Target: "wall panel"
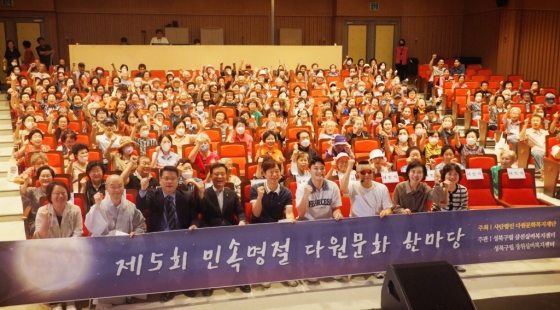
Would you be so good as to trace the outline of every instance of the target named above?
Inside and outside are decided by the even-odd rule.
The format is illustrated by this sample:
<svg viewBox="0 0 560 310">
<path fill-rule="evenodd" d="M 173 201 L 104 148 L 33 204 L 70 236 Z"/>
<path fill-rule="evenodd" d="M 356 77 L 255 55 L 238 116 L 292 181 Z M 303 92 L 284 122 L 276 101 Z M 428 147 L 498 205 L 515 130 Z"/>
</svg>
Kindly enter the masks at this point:
<svg viewBox="0 0 560 310">
<path fill-rule="evenodd" d="M 500 29 L 498 45 L 498 53 L 499 57 L 497 58 L 496 71 L 500 74 L 508 75 L 509 74 L 516 73 L 517 68 L 515 66 L 517 59 L 517 43 L 519 35 L 520 21 L 519 16 L 519 12 L 515 10 L 500 10 Z"/>
<path fill-rule="evenodd" d="M 121 0 L 117 1 L 109 0 L 85 1 L 66 0 L 56 0 L 56 12 L 83 13 L 99 13 L 108 14 L 113 13 L 120 14 L 120 19 L 132 14 L 170 14 L 191 15 L 195 16 L 202 15 L 213 15 L 217 16 L 226 15 L 238 16 L 243 15 L 267 15 L 270 10 L 270 1 L 256 0 L 245 0 L 242 2 L 225 2 L 222 0 L 192 0 L 186 1 L 182 0 L 164 1 L 138 0 Z"/>
<path fill-rule="evenodd" d="M 224 28 L 224 39 L 226 45 L 264 45 L 270 42 L 269 27 L 269 19 L 265 16 L 195 16 L 173 15 L 148 15 L 138 14 L 121 16 L 114 14 L 92 14 L 58 13 L 58 37 L 66 41 L 67 37 L 71 42 L 83 44 L 120 44 L 120 38 L 124 36 L 128 38 L 129 43 L 135 45 L 144 44 L 144 39 L 141 34 L 141 30 L 147 30 L 145 41 L 147 45 L 155 34 L 155 29 L 160 28 L 170 20 L 177 20 L 180 26 L 189 28 L 189 37 L 193 40 L 200 37 L 200 27 L 217 27 Z M 83 31 L 88 27 L 85 25 L 97 25 L 93 31 Z M 65 58 L 68 56 L 67 46 L 61 50 Z"/>
<path fill-rule="evenodd" d="M 276 43 L 279 44 L 279 28 L 301 28 L 303 33 L 303 45 L 330 45 L 334 44 L 333 37 L 333 25 L 331 17 L 295 16 L 277 16 L 275 19 L 275 26 L 277 30 L 276 36 Z"/>
<path fill-rule="evenodd" d="M 541 82 L 541 86 L 560 88 L 560 78 L 559 74 L 560 66 L 560 11 L 524 11 L 521 13 L 523 19 L 520 31 L 519 49 L 517 67 L 517 72 L 524 75 L 526 80 L 533 79 L 537 79 Z"/>
<path fill-rule="evenodd" d="M 500 33 L 500 11 L 494 10 L 485 12 L 465 15 L 463 20 L 462 51 L 461 56 L 477 56 L 482 57 L 482 64 L 484 68 L 490 69 L 497 74 L 502 74 L 497 71 L 498 48 Z"/>
<path fill-rule="evenodd" d="M 409 58 L 418 58 L 421 64 L 428 63 L 434 53 L 441 57 L 447 58 L 456 56 L 461 54 L 462 40 L 461 36 L 463 23 L 462 22 L 462 16 L 452 16 L 403 16 L 401 24 L 401 37 L 406 40 L 409 51 Z"/>
</svg>

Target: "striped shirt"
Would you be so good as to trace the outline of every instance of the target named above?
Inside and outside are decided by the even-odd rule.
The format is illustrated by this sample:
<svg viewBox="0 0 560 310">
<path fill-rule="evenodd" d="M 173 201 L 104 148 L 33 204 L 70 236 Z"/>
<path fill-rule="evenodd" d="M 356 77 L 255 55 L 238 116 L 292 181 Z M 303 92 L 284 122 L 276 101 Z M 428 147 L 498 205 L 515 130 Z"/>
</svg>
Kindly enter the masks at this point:
<svg viewBox="0 0 560 310">
<path fill-rule="evenodd" d="M 448 193 L 449 197 L 449 201 L 447 206 L 443 207 L 436 203 L 433 204 L 433 207 L 442 211 L 455 211 L 466 210 L 468 206 L 468 193 L 467 188 L 457 183 L 455 191 Z"/>
</svg>

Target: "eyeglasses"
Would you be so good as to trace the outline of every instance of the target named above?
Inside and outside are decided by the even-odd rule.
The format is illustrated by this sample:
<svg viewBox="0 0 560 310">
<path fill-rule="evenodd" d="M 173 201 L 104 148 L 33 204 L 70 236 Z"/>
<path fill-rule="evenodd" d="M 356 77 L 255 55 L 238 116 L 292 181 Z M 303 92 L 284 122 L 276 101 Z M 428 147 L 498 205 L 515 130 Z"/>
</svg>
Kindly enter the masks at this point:
<svg viewBox="0 0 560 310">
<path fill-rule="evenodd" d="M 66 196 L 67 194 L 67 192 L 54 192 L 53 191 L 52 196 Z"/>
<path fill-rule="evenodd" d="M 368 170 L 363 170 L 359 171 L 361 175 L 365 175 L 368 174 L 372 175 L 373 173 L 374 172 L 370 169 L 366 169 Z"/>
</svg>

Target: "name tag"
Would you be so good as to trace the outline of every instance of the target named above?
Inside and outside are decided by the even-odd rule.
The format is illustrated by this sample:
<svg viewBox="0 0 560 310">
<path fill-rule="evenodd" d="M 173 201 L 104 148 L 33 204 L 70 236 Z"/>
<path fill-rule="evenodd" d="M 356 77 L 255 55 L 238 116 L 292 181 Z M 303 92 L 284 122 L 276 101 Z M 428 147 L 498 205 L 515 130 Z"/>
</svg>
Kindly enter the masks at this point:
<svg viewBox="0 0 560 310">
<path fill-rule="evenodd" d="M 382 172 L 381 175 L 382 179 L 382 183 L 386 184 L 387 183 L 398 183 L 399 181 L 398 173 L 396 172 Z"/>
<path fill-rule="evenodd" d="M 524 179 L 526 178 L 525 173 L 523 168 L 508 168 L 507 171 L 509 180 L 510 179 Z"/>
<path fill-rule="evenodd" d="M 252 186 L 258 184 L 262 184 L 267 180 L 265 179 L 254 179 L 250 181 L 251 185 Z"/>
<path fill-rule="evenodd" d="M 434 179 L 435 171 L 433 170 L 427 170 L 427 175 L 425 179 L 427 181 L 434 181 Z"/>
<path fill-rule="evenodd" d="M 476 168 L 472 169 L 465 169 L 465 173 L 467 181 L 468 180 L 480 180 L 484 179 L 482 171 L 483 170 L 479 168 Z"/>
</svg>

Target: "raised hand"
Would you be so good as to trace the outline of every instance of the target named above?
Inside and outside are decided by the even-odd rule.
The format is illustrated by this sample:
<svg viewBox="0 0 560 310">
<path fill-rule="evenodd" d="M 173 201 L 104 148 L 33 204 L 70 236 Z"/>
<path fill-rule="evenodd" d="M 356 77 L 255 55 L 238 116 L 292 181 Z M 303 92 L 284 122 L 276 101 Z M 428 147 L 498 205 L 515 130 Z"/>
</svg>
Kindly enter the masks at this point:
<svg viewBox="0 0 560 310">
<path fill-rule="evenodd" d="M 146 178 L 142 178 L 140 183 L 141 187 L 141 190 L 146 191 L 149 185 L 149 178 L 145 177 Z"/>
</svg>

